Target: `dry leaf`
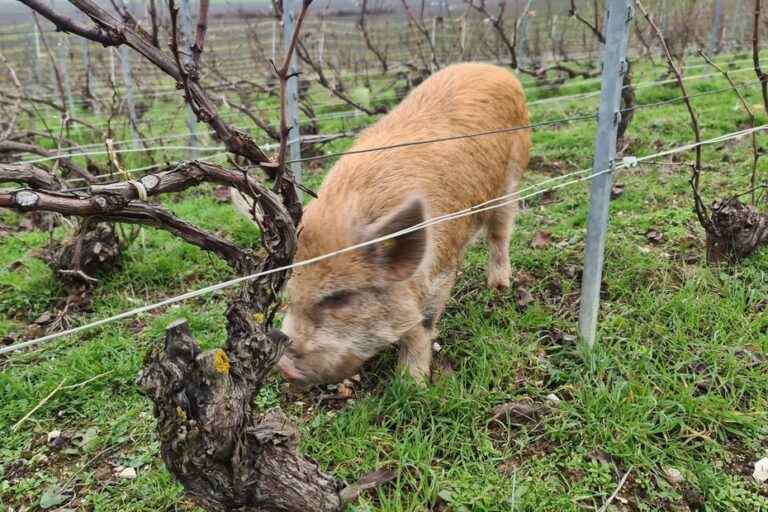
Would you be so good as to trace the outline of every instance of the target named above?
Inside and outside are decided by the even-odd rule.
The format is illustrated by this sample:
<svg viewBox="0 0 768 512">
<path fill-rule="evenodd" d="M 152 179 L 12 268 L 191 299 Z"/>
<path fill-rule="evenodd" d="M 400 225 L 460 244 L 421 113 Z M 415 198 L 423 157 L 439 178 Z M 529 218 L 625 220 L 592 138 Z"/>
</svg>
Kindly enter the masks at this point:
<svg viewBox="0 0 768 512">
<path fill-rule="evenodd" d="M 546 408 L 541 404 L 537 404 L 529 399 L 521 399 L 496 406 L 492 412 L 492 420 L 500 421 L 509 426 L 522 426 L 537 421 L 546 412 Z"/>
<path fill-rule="evenodd" d="M 131 467 L 126 467 L 119 470 L 116 474 L 117 477 L 123 479 L 136 479 L 137 473 L 135 469 Z"/>
<path fill-rule="evenodd" d="M 664 467 L 663 470 L 663 475 L 666 480 L 671 484 L 675 485 L 680 483 L 684 481 L 684 477 L 681 472 L 681 471 L 675 468 L 671 467 Z"/>
<path fill-rule="evenodd" d="M 532 294 L 525 288 L 519 285 L 516 290 L 516 304 L 521 308 L 526 308 L 534 300 Z"/>
<path fill-rule="evenodd" d="M 663 241 L 663 235 L 658 231 L 654 229 L 649 229 L 651 230 L 646 231 L 645 236 L 648 241 L 654 243 L 659 243 Z"/>
<path fill-rule="evenodd" d="M 536 249 L 543 249 L 549 247 L 551 240 L 551 233 L 544 231 L 538 231 L 535 235 L 532 241 L 531 246 Z"/>
<path fill-rule="evenodd" d="M 35 324 L 38 324 L 43 325 L 49 323 L 53 320 L 53 315 L 50 311 L 46 311 L 35 320 L 34 321 Z"/>
<path fill-rule="evenodd" d="M 344 488 L 339 494 L 340 498 L 343 503 L 349 503 L 357 500 L 362 493 L 367 490 L 372 489 L 395 479 L 397 475 L 394 471 L 384 470 L 377 470 L 365 475 L 355 483 Z"/>
</svg>

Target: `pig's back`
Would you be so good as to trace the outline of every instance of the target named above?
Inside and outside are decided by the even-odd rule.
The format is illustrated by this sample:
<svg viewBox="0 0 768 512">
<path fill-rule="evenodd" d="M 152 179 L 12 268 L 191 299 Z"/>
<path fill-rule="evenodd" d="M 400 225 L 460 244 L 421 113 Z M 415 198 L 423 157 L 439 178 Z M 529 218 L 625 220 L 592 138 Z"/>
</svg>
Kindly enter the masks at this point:
<svg viewBox="0 0 768 512">
<path fill-rule="evenodd" d="M 457 211 L 502 195 L 527 164 L 530 141 L 529 129 L 415 145 L 342 157 L 329 174 L 319 191 L 319 197 L 306 211 L 304 222 L 307 227 L 315 223 L 326 226 L 340 223 L 338 233 L 353 233 L 355 223 L 365 223 L 390 211 L 413 194 L 420 194 L 428 203 L 430 217 Z M 361 134 L 351 150 L 357 150 L 466 135 L 528 125 L 527 105 L 521 85 L 510 71 L 491 65 L 468 63 L 450 66 L 430 77 L 417 87 L 393 110 Z M 475 232 L 479 217 L 441 224 L 432 230 L 432 236 L 438 246 L 452 252 Z M 510 170 L 510 161 L 517 162 L 516 177 Z M 354 241 L 349 239 L 332 244 Z"/>
</svg>

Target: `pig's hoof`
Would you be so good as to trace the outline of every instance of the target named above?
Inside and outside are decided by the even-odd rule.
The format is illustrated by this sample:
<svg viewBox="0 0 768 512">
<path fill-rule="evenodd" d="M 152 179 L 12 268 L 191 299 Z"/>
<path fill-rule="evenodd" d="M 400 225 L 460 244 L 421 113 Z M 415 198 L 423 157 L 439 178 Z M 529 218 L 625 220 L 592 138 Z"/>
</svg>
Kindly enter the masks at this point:
<svg viewBox="0 0 768 512">
<path fill-rule="evenodd" d="M 431 381 L 431 373 L 428 369 L 426 372 L 419 373 L 419 375 L 411 374 L 417 386 L 421 388 L 427 388 Z"/>
<path fill-rule="evenodd" d="M 429 368 L 425 369 L 419 367 L 407 365 L 408 366 L 402 366 L 401 369 L 402 375 L 406 376 L 410 376 L 417 385 L 422 388 L 426 388 L 430 384 L 431 380 L 431 371 Z"/>
<path fill-rule="evenodd" d="M 488 287 L 492 290 L 497 290 L 502 291 L 508 289 L 510 286 L 510 271 L 505 269 L 496 269 L 489 272 L 487 281 Z"/>
</svg>

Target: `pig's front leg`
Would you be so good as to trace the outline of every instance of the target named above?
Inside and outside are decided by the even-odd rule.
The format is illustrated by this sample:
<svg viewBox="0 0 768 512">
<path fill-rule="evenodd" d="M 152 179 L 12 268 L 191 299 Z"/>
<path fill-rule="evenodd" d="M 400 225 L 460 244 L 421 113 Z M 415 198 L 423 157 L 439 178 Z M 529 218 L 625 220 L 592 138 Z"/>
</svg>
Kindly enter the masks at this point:
<svg viewBox="0 0 768 512">
<path fill-rule="evenodd" d="M 430 332 L 422 325 L 420 324 L 414 327 L 403 336 L 400 341 L 399 364 L 401 369 L 405 370 L 419 383 L 426 384 L 430 376 L 430 370 L 432 355 L 432 345 Z"/>
</svg>

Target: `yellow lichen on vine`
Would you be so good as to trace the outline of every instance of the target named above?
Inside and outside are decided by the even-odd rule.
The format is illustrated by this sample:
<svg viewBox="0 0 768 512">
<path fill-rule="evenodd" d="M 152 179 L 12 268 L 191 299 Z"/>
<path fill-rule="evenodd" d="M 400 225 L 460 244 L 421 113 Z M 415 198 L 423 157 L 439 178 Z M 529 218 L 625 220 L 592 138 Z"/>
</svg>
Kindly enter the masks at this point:
<svg viewBox="0 0 768 512">
<path fill-rule="evenodd" d="M 219 349 L 215 351 L 214 360 L 214 367 L 217 372 L 224 375 L 228 374 L 230 367 L 230 363 L 228 358 L 226 354 L 223 350 Z"/>
<path fill-rule="evenodd" d="M 186 422 L 187 418 L 187 414 L 186 413 L 180 406 L 177 406 L 176 409 L 177 416 L 181 419 L 182 422 Z"/>
<path fill-rule="evenodd" d="M 265 318 L 264 314 L 260 312 L 257 312 L 253 314 L 253 317 L 256 322 L 261 323 L 263 322 Z"/>
</svg>

